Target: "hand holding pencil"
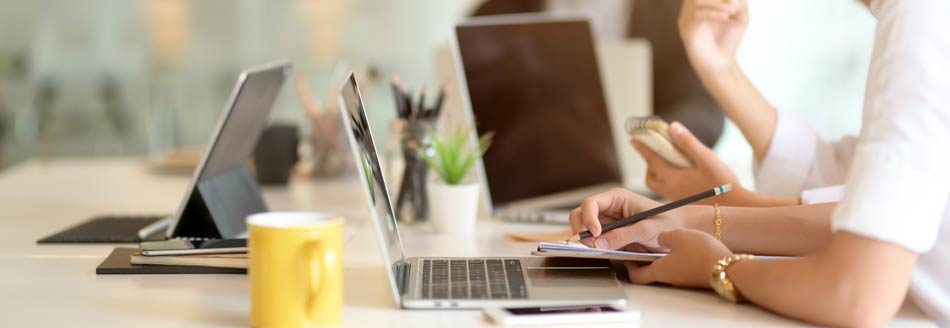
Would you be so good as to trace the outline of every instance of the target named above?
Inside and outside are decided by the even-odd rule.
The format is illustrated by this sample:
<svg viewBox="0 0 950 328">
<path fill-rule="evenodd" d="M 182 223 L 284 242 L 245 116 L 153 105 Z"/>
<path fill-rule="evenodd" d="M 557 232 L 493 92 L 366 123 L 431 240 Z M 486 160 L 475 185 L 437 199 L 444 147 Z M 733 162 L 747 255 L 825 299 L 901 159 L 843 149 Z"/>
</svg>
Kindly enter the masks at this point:
<svg viewBox="0 0 950 328">
<path fill-rule="evenodd" d="M 579 241 L 589 246 L 604 249 L 625 249 L 633 251 L 653 251 L 660 246 L 656 243 L 656 237 L 660 232 L 668 229 L 686 227 L 683 218 L 688 204 L 730 191 L 731 185 L 724 185 L 664 205 L 632 192 L 621 189 L 615 189 L 587 198 L 581 206 L 571 212 L 570 220 L 574 236 L 570 241 Z"/>
</svg>

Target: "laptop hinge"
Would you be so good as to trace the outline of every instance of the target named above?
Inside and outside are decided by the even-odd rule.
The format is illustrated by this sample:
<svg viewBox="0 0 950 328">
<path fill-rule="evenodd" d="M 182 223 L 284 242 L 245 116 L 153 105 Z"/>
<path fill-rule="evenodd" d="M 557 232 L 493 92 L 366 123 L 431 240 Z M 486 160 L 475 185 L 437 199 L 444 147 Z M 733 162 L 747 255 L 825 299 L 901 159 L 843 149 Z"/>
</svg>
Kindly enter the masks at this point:
<svg viewBox="0 0 950 328">
<path fill-rule="evenodd" d="M 396 279 L 398 284 L 399 284 L 398 288 L 401 295 L 408 295 L 410 265 L 410 261 L 405 260 L 397 265 L 397 275 Z"/>
</svg>

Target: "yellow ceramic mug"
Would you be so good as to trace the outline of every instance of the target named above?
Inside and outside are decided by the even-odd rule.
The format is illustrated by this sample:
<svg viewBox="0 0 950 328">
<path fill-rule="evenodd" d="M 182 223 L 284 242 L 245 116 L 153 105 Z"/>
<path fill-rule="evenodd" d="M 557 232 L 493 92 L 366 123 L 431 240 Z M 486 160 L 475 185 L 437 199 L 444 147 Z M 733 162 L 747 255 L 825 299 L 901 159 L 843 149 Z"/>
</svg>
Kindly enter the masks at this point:
<svg viewBox="0 0 950 328">
<path fill-rule="evenodd" d="M 251 325 L 255 327 L 322 327 L 339 325 L 342 318 L 343 294 L 343 272 L 342 255 L 343 219 L 319 213 L 295 212 L 269 212 L 251 215 L 246 219 L 249 232 L 249 277 L 251 284 Z"/>
</svg>

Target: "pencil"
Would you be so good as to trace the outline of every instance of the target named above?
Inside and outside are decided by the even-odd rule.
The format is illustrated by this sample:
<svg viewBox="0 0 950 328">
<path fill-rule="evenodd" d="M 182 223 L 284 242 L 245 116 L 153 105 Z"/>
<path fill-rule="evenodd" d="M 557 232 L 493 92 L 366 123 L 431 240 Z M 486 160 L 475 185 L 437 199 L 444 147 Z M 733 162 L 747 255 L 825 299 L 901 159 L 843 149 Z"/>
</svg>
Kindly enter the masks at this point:
<svg viewBox="0 0 950 328">
<path fill-rule="evenodd" d="M 731 190 L 731 184 L 726 184 L 703 192 L 639 213 L 626 218 L 603 225 L 601 234 L 622 227 L 634 224 L 645 219 L 701 200 L 722 194 Z M 588 229 L 578 234 L 580 240 L 593 237 L 593 235 Z"/>
<path fill-rule="evenodd" d="M 392 91 L 394 95 L 396 106 L 397 112 L 397 116 L 401 118 L 408 118 L 408 112 L 404 105 L 404 98 L 405 96 L 399 86 L 399 80 L 397 76 L 393 75 L 391 79 L 391 85 Z"/>
<path fill-rule="evenodd" d="M 417 106 L 417 111 L 418 111 L 420 115 L 425 113 L 426 108 L 425 104 L 426 96 L 426 91 L 424 86 L 420 92 L 420 93 Z"/>
<path fill-rule="evenodd" d="M 410 94 L 411 92 L 402 80 L 398 78 L 398 76 L 394 74 L 391 82 L 398 91 L 398 96 L 401 100 L 401 105 L 396 108 L 402 108 L 402 118 L 407 118 L 410 116 L 412 109 L 411 98 Z"/>
<path fill-rule="evenodd" d="M 447 83 L 443 83 L 439 91 L 438 97 L 436 98 L 436 102 L 433 108 L 430 110 L 431 114 L 430 114 L 432 118 L 437 118 L 439 115 L 442 109 L 446 93 L 448 88 Z"/>
<path fill-rule="evenodd" d="M 409 121 L 414 122 L 420 121 L 421 119 L 425 118 L 424 107 L 426 92 L 425 88 L 423 87 L 420 92 L 419 96 L 418 101 L 415 106 L 411 107 L 412 111 L 410 112 Z"/>
</svg>

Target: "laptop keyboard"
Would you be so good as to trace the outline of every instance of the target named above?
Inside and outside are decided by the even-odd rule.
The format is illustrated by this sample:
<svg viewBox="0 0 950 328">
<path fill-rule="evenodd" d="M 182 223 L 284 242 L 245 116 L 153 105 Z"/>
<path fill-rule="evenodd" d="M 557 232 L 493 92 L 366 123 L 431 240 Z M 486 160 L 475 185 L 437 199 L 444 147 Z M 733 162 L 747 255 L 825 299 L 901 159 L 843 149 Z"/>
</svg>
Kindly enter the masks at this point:
<svg viewBox="0 0 950 328">
<path fill-rule="evenodd" d="M 527 298 L 526 282 L 520 259 L 423 259 L 421 272 L 422 298 L 427 299 L 516 299 Z"/>
</svg>

